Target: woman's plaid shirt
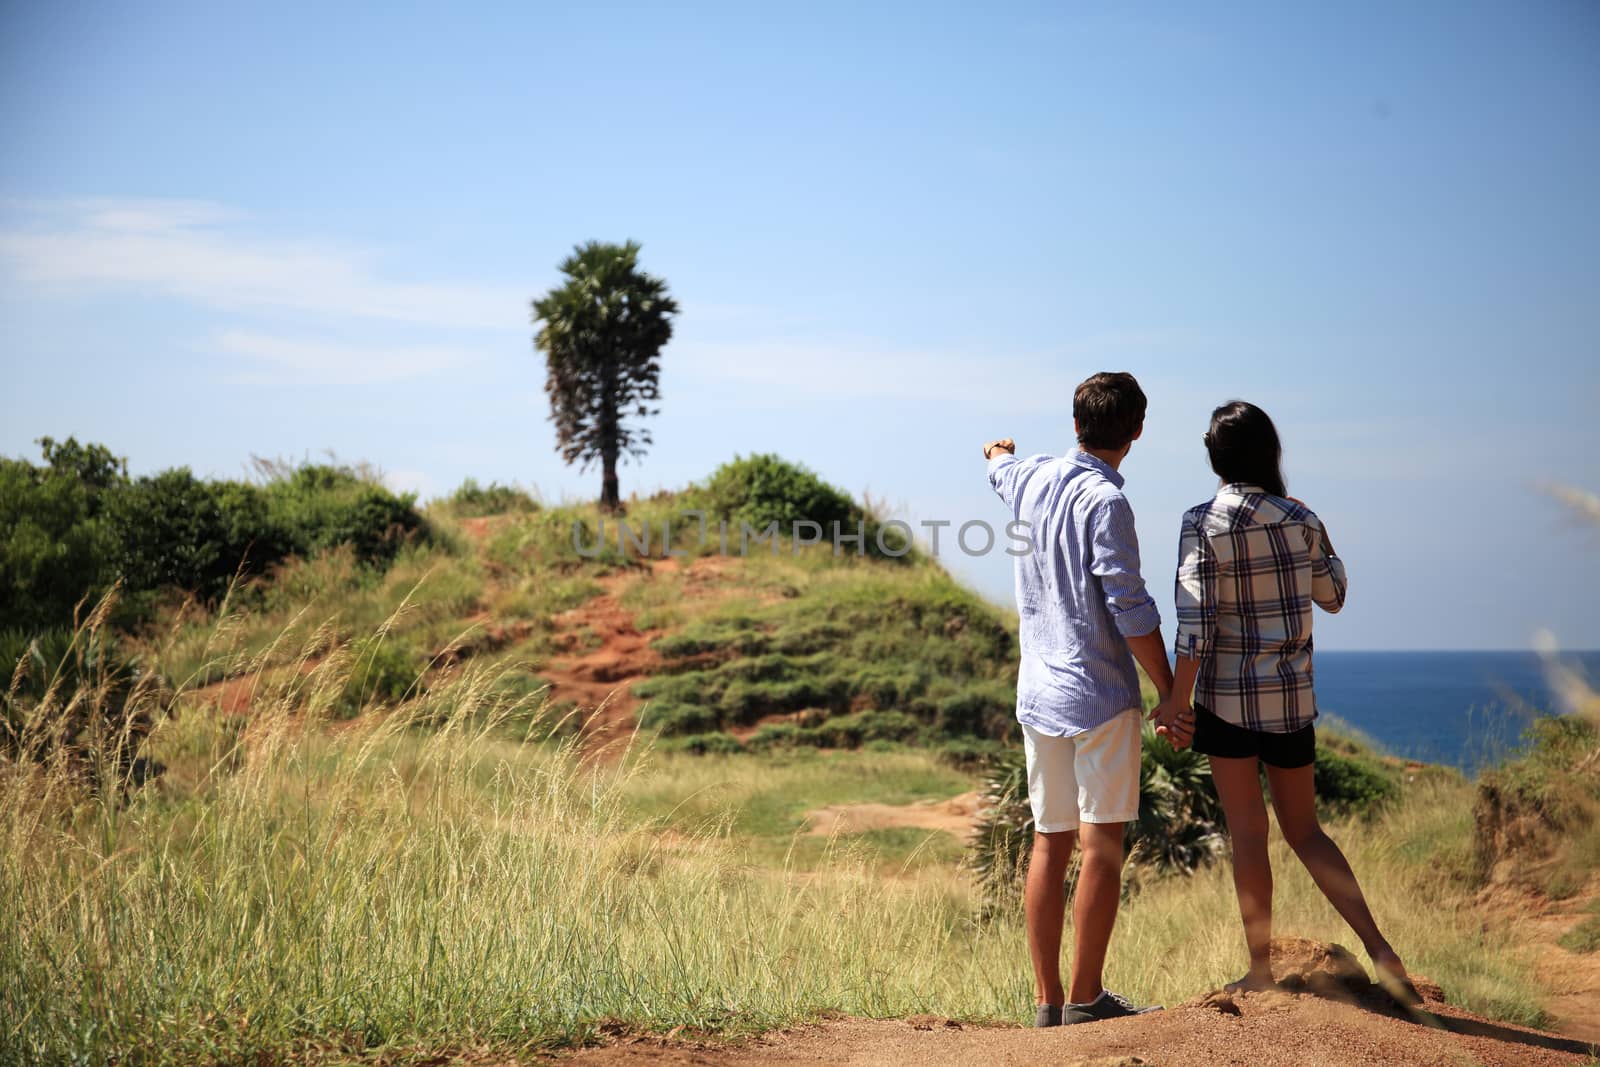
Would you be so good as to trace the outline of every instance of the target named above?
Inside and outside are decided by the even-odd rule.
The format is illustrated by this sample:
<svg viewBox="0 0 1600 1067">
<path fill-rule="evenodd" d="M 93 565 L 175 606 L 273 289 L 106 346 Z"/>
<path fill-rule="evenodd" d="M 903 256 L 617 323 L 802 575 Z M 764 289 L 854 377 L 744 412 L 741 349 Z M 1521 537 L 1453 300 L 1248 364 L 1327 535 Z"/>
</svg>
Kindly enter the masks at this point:
<svg viewBox="0 0 1600 1067">
<path fill-rule="evenodd" d="M 1301 504 L 1269 494 L 1256 485 L 1225 484 L 1212 500 L 1184 513 L 1176 585 L 1177 655 L 1201 660 L 1193 699 L 1230 723 L 1265 732 L 1291 732 L 1312 723 L 1317 714 L 1313 686 L 1312 603 L 1336 613 L 1344 604 L 1347 582 L 1344 564 L 1333 554 L 1325 530 L 1316 515 Z"/>
</svg>

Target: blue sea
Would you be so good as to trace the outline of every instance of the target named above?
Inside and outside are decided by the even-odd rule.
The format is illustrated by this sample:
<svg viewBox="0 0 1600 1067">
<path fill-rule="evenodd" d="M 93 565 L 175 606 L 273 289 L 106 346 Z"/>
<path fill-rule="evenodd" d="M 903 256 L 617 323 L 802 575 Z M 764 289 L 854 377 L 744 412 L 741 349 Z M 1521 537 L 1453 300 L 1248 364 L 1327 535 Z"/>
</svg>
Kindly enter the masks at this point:
<svg viewBox="0 0 1600 1067">
<path fill-rule="evenodd" d="M 1563 712 L 1539 655 L 1529 652 L 1349 652 L 1318 650 L 1315 654 L 1315 683 L 1319 710 L 1344 721 L 1394 755 L 1460 767 L 1469 771 L 1499 761 L 1515 748 L 1532 716 Z M 1591 686 L 1600 686 L 1600 652 L 1560 653 L 1559 660 L 1584 672 Z"/>
</svg>

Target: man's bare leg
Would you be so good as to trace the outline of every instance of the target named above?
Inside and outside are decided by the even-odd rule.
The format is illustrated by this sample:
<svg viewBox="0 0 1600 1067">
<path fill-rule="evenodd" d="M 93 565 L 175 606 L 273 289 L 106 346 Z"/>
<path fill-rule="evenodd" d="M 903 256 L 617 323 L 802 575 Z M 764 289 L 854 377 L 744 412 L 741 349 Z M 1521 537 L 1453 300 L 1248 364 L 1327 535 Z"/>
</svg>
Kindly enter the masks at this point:
<svg viewBox="0 0 1600 1067">
<path fill-rule="evenodd" d="M 1025 916 L 1028 940 L 1035 976 L 1038 1005 L 1062 1005 L 1065 999 L 1060 970 L 1060 953 L 1065 911 L 1064 883 L 1076 835 L 1073 831 L 1035 834 L 1025 886 Z"/>
<path fill-rule="evenodd" d="M 1075 940 L 1069 1003 L 1086 1004 L 1098 998 L 1103 988 L 1103 968 L 1120 901 L 1124 830 L 1124 823 L 1080 823 L 1082 862 L 1074 897 Z"/>
</svg>

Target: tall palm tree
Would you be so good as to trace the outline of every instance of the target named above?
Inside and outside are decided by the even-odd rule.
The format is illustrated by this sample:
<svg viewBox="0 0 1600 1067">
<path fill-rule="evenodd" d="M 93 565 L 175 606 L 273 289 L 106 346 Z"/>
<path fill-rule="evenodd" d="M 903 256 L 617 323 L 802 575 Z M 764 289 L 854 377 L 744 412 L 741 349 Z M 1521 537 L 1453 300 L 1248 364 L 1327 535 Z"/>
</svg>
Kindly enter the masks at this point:
<svg viewBox="0 0 1600 1067">
<path fill-rule="evenodd" d="M 547 370 L 546 390 L 551 402 L 551 418 L 557 428 L 557 449 L 568 464 L 578 462 L 584 471 L 597 459 L 602 465 L 601 508 L 611 511 L 621 510 L 616 465 L 622 454 L 638 459 L 652 442 L 649 431 L 630 421 L 659 413 L 651 404 L 659 398 L 659 352 L 672 335 L 672 317 L 679 311 L 663 280 L 638 270 L 639 243 L 629 241 L 621 245 L 592 241 L 579 246 L 559 266 L 567 281 L 532 303 L 534 324 L 540 326 L 534 344 L 545 355 Z"/>
</svg>

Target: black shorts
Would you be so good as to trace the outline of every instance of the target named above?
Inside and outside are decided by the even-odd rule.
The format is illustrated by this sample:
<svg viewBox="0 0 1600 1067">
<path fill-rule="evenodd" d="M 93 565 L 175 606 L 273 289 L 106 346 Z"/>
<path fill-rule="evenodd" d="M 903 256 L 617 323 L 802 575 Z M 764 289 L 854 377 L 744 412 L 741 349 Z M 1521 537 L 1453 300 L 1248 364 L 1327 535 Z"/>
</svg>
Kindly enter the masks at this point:
<svg viewBox="0 0 1600 1067">
<path fill-rule="evenodd" d="M 1314 763 L 1315 743 L 1314 724 L 1289 733 L 1276 733 L 1253 730 L 1225 721 L 1201 705 L 1194 704 L 1195 726 L 1192 748 L 1196 753 L 1223 758 L 1257 758 L 1262 762 L 1281 769 L 1292 769 L 1306 766 Z"/>
</svg>

